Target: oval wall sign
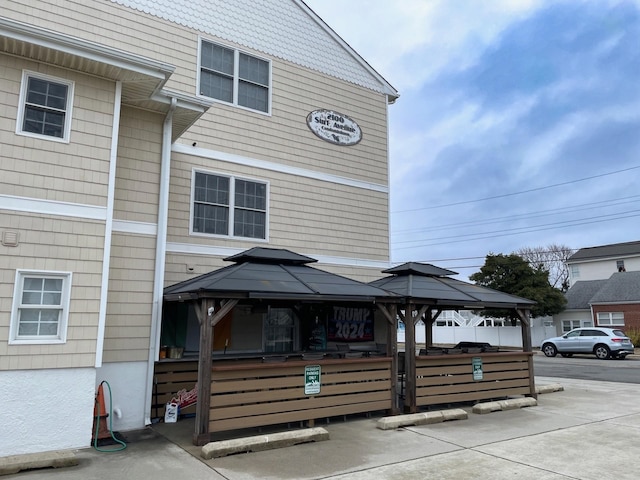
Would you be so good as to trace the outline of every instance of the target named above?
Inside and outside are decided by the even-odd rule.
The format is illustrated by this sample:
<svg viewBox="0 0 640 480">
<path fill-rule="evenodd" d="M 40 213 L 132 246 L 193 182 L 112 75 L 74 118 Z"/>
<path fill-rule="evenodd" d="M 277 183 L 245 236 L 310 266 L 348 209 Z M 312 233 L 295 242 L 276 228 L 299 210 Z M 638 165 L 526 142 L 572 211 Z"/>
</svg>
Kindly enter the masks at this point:
<svg viewBox="0 0 640 480">
<path fill-rule="evenodd" d="M 346 115 L 330 110 L 321 109 L 313 111 L 308 114 L 306 119 L 308 127 L 315 135 L 324 140 L 333 144 L 349 146 L 354 145 L 360 142 L 362 138 L 362 132 L 358 124 Z"/>
</svg>

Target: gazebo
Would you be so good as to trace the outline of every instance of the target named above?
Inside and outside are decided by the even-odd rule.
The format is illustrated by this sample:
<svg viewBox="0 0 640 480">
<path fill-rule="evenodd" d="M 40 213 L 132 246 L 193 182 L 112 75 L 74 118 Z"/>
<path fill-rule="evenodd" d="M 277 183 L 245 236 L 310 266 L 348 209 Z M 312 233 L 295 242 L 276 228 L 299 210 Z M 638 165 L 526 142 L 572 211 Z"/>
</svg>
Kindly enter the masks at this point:
<svg viewBox="0 0 640 480">
<path fill-rule="evenodd" d="M 299 421 L 306 421 L 338 415 L 385 410 L 396 411 L 397 360 L 396 349 L 396 295 L 373 285 L 360 282 L 311 267 L 315 259 L 286 250 L 256 247 L 225 259 L 233 264 L 164 289 L 165 307 L 175 301 L 191 304 L 199 323 L 199 349 L 197 353 L 197 399 L 194 444 L 209 442 L 210 432 Z M 156 365 L 157 376 L 165 375 L 167 385 L 177 385 L 172 380 L 185 377 L 187 358 L 160 360 Z M 234 327 L 227 330 L 223 351 L 214 351 L 214 331 L 224 321 L 230 321 Z M 254 346 L 230 353 L 227 349 L 228 339 Z M 362 347 L 353 352 L 338 347 Z M 196 368 L 195 357 L 190 363 Z"/>
<path fill-rule="evenodd" d="M 536 396 L 534 382 L 529 310 L 536 303 L 530 300 L 450 278 L 455 272 L 427 264 L 410 262 L 382 271 L 391 275 L 369 283 L 371 285 L 394 293 L 402 298 L 398 313 L 405 325 L 405 351 L 404 374 L 405 381 L 404 410 L 413 413 L 421 406 L 496 398 L 512 395 Z M 481 310 L 487 308 L 515 310 L 520 320 L 523 348 L 522 352 L 505 352 L 485 351 L 481 348 L 456 352 L 432 348 L 432 325 L 443 310 Z M 423 320 L 426 328 L 426 348 L 422 352 L 416 350 L 415 329 L 418 320 Z"/>
</svg>

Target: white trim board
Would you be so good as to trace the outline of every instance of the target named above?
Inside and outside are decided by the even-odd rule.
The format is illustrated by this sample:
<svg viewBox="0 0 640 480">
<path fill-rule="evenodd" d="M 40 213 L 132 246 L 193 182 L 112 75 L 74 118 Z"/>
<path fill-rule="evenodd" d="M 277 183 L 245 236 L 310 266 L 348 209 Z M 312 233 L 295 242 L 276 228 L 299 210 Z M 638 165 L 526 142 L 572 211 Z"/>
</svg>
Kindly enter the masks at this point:
<svg viewBox="0 0 640 480">
<path fill-rule="evenodd" d="M 389 194 L 389 187 L 386 185 L 362 181 L 349 178 L 281 164 L 265 160 L 252 158 L 224 152 L 179 144 L 174 144 L 172 148 L 172 152 L 189 155 L 240 165 L 268 170 L 312 179 L 337 184 Z"/>
<path fill-rule="evenodd" d="M 40 199 L 14 196 L 0 194 L 0 209 L 38 214 L 81 218 L 105 221 L 107 214 L 107 210 L 106 206 L 99 206 Z"/>
<path fill-rule="evenodd" d="M 235 248 L 173 242 L 168 242 L 166 249 L 167 253 L 210 256 L 216 256 L 222 258 L 238 254 L 246 250 L 246 248 Z M 305 252 L 299 253 L 302 255 L 308 256 L 317 260 L 319 264 L 323 264 L 339 266 L 354 266 L 367 268 L 386 269 L 391 267 L 391 262 L 378 261 L 366 259 L 331 256 L 316 255 L 312 253 Z"/>
</svg>

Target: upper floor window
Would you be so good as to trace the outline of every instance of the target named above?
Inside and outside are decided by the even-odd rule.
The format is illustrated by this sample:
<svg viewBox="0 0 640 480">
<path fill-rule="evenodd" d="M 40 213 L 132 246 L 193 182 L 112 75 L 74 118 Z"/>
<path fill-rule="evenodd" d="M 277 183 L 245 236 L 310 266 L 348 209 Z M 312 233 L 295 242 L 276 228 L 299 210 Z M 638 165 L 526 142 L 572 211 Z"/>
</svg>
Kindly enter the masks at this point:
<svg viewBox="0 0 640 480">
<path fill-rule="evenodd" d="M 200 52 L 199 94 L 235 105 L 262 112 L 269 113 L 270 109 L 270 83 L 271 75 L 270 62 L 242 52 L 210 42 L 202 40 Z"/>
<path fill-rule="evenodd" d="M 598 312 L 597 315 L 598 325 L 603 327 L 607 327 L 618 326 L 624 327 L 625 324 L 624 319 L 624 312 Z"/>
<path fill-rule="evenodd" d="M 73 93 L 73 82 L 32 72 L 24 71 L 22 80 L 17 128 L 16 133 L 32 136 L 42 137 L 54 140 L 68 142 L 70 130 Z"/>
<path fill-rule="evenodd" d="M 625 266 L 624 264 L 624 260 L 617 260 L 616 263 L 616 267 L 618 272 L 626 272 Z"/>
<path fill-rule="evenodd" d="M 266 239 L 267 229 L 267 183 L 196 171 L 194 175 L 192 193 L 193 198 L 192 207 L 192 232 L 245 238 Z"/>
<path fill-rule="evenodd" d="M 580 270 L 578 265 L 571 265 L 570 268 L 570 272 L 573 279 L 581 278 L 580 277 Z"/>
<path fill-rule="evenodd" d="M 37 272 L 17 270 L 10 329 L 9 343 L 64 343 L 66 339 L 67 322 L 70 298 L 71 272 Z"/>
</svg>

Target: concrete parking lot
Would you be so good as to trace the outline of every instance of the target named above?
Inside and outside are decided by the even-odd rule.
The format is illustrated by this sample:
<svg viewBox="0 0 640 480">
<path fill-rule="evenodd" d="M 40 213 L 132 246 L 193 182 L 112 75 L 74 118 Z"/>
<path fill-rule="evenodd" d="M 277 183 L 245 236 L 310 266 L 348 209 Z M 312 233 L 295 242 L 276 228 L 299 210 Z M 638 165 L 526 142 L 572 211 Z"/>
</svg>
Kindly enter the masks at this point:
<svg viewBox="0 0 640 480">
<path fill-rule="evenodd" d="M 265 480 L 270 479 L 332 479 L 457 480 L 478 478 L 534 480 L 600 480 L 604 478 L 635 479 L 636 445 L 640 444 L 640 385 L 633 384 L 536 377 L 537 386 L 561 384 L 565 391 L 539 395 L 537 406 L 480 415 L 469 412 L 468 419 L 385 431 L 376 428 L 377 418 L 354 418 L 320 425 L 330 433 L 330 440 L 267 451 L 246 453 L 204 461 L 199 456 L 199 449 L 183 439 L 177 444 L 169 439 L 187 438 L 177 433 L 179 429 L 189 430 L 189 425 L 180 422 L 125 435 L 131 440 L 126 450 L 116 453 L 100 453 L 90 448 L 76 452 L 79 463 L 76 467 L 23 472 L 3 478 L 71 480 L 119 478 L 164 480 L 189 479 Z"/>
</svg>

